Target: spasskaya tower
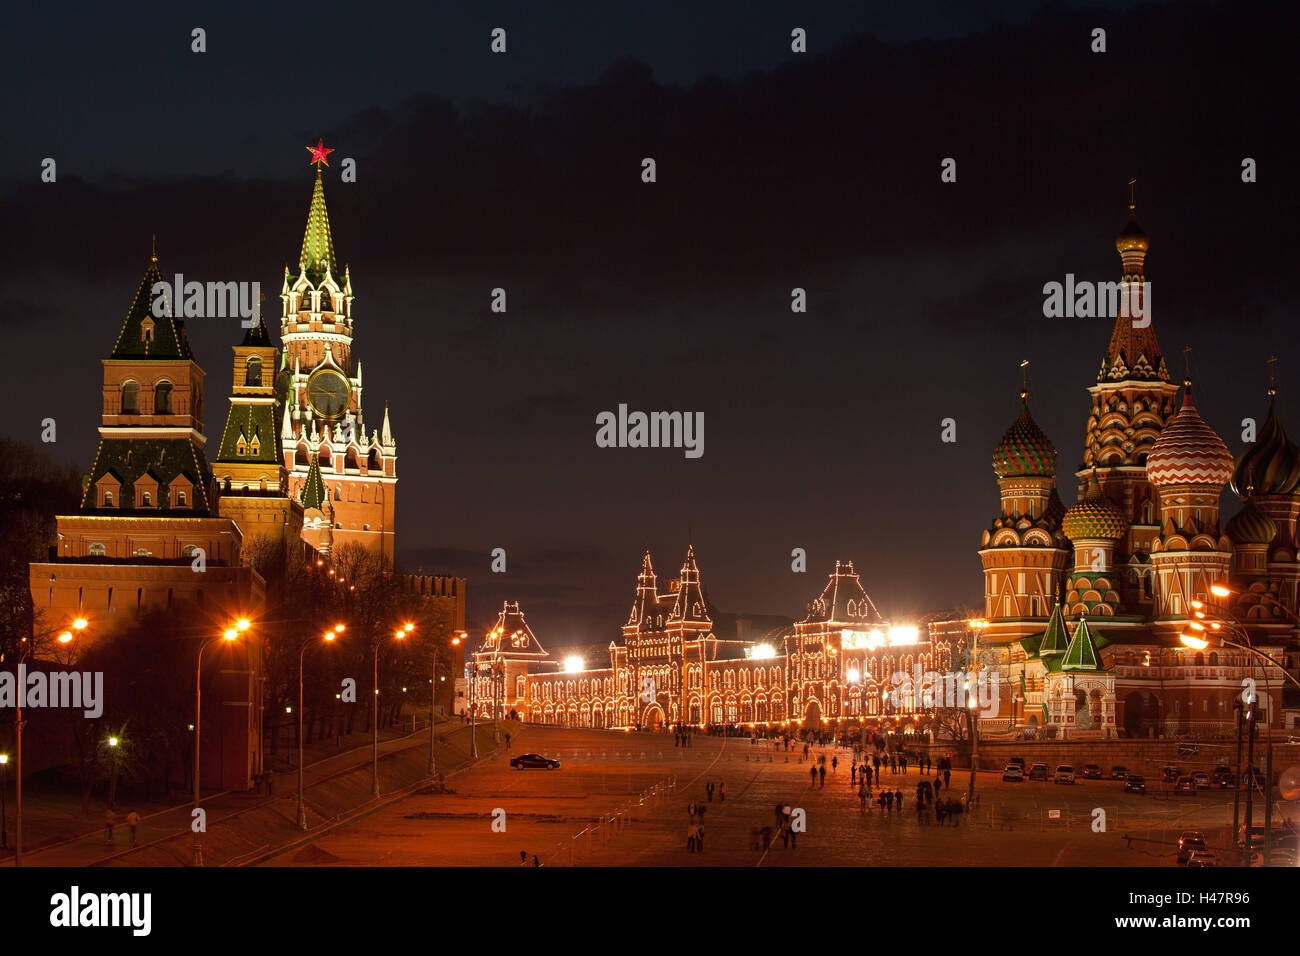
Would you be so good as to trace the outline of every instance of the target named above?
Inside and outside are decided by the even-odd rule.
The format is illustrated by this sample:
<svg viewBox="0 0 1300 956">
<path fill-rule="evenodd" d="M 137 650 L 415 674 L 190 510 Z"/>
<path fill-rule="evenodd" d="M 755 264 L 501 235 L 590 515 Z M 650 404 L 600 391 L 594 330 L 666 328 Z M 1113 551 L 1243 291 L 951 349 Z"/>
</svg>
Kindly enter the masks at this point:
<svg viewBox="0 0 1300 956">
<path fill-rule="evenodd" d="M 281 293 L 282 313 L 280 332 L 283 349 L 276 390 L 285 468 L 289 471 L 289 491 L 304 507 L 303 539 L 326 554 L 350 541 L 380 553 L 390 567 L 393 561 L 395 540 L 396 447 L 386 406 L 380 427 L 367 431 L 362 402 L 362 363 L 353 360 L 354 296 L 348 267 L 338 272 L 321 176 L 331 150 L 319 142 L 309 149 L 316 176 L 296 275 L 286 265 Z"/>
</svg>

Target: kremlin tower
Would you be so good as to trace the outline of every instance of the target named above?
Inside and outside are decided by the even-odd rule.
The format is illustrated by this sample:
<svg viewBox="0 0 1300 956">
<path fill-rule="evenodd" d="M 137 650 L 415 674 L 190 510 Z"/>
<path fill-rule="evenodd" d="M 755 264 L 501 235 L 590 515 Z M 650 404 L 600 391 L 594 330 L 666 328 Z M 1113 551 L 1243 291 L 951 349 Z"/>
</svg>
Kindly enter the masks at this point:
<svg viewBox="0 0 1300 956">
<path fill-rule="evenodd" d="M 317 172 L 296 274 L 285 268 L 281 292 L 282 314 L 280 331 L 283 350 L 281 369 L 276 379 L 276 398 L 284 408 L 279 423 L 284 467 L 288 472 L 288 488 L 304 509 L 304 539 L 323 552 L 352 541 L 378 552 L 390 567 L 394 558 L 396 470 L 396 447 L 386 406 L 381 427 L 367 433 L 362 404 L 362 371 L 360 361 L 353 363 L 354 295 L 348 267 L 339 276 L 323 189 L 322 168 L 331 149 L 309 146 Z"/>
</svg>

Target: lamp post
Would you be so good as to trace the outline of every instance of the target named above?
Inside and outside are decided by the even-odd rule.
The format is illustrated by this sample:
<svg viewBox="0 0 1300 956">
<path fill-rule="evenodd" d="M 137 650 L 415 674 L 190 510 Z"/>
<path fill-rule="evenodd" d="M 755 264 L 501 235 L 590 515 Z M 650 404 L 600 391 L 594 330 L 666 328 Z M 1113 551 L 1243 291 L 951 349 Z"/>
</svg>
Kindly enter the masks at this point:
<svg viewBox="0 0 1300 956">
<path fill-rule="evenodd" d="M 1247 651 L 1253 662 L 1256 657 L 1264 659 L 1261 670 L 1271 702 L 1271 685 L 1268 674 L 1268 665 L 1278 667 L 1284 678 L 1300 687 L 1300 682 L 1272 657 L 1254 648 L 1248 630 L 1239 622 L 1208 618 L 1200 601 L 1193 601 L 1192 605 L 1196 619 L 1189 622 L 1189 629 L 1180 635 L 1181 643 L 1198 651 L 1213 643 Z M 1255 782 L 1253 758 L 1257 695 L 1252 692 L 1249 712 L 1247 764 L 1250 779 L 1246 795 L 1246 831 L 1243 848 L 1247 865 L 1252 842 L 1251 831 L 1253 824 L 1253 793 Z M 1271 825 L 1272 819 L 1272 707 L 1265 714 L 1269 724 L 1266 729 L 1265 815 L 1264 858 L 1267 863 L 1272 841 Z M 1232 641 L 1223 636 L 1222 631 L 1225 626 L 1240 632 L 1246 644 Z M 1227 597 L 1233 592 L 1224 585 L 1211 585 L 1211 592 L 1219 597 Z M 1239 771 L 1238 788 L 1242 785 Z M 1234 807 L 1234 828 L 1236 825 L 1236 815 Z"/>
<path fill-rule="evenodd" d="M 21 866 L 23 837 L 22 796 L 22 734 L 24 726 L 22 707 L 25 683 L 23 676 L 22 664 L 31 652 L 32 645 L 25 636 L 22 640 L 23 648 L 17 660 L 19 685 L 15 705 L 15 852 L 14 863 L 15 867 Z M 89 624 L 85 618 L 77 617 L 69 627 L 57 636 L 58 643 L 69 644 L 74 638 L 74 633 L 84 630 Z"/>
<path fill-rule="evenodd" d="M 436 725 L 435 721 L 437 676 L 436 672 L 437 656 L 437 650 L 435 646 L 432 656 L 431 676 L 430 717 L 430 736 L 428 770 L 429 775 L 433 776 L 435 772 L 435 753 Z M 457 637 L 450 642 L 454 646 L 459 646 L 461 638 Z"/>
<path fill-rule="evenodd" d="M 0 753 L 0 849 L 8 849 L 7 822 L 6 793 L 7 786 L 6 773 L 9 757 L 8 753 Z"/>
<path fill-rule="evenodd" d="M 197 655 L 196 672 L 196 718 L 194 730 L 194 811 L 200 810 L 200 794 L 201 766 L 200 762 L 201 720 L 201 670 L 203 654 L 207 647 L 219 641 L 231 643 L 237 639 L 241 631 L 247 630 L 250 625 L 248 619 L 240 619 L 234 626 L 226 629 L 221 636 L 202 641 Z M 192 848 L 192 866 L 203 867 L 202 829 L 194 829 L 194 842 Z"/>
<path fill-rule="evenodd" d="M 380 797 L 380 792 L 378 772 L 378 728 L 377 724 L 378 710 L 378 651 L 381 642 L 377 639 L 372 642 L 372 660 L 373 670 L 372 674 L 373 686 L 371 723 L 372 721 L 372 797 Z M 414 628 L 414 624 L 408 622 L 394 633 L 394 639 L 399 640 L 404 639 Z"/>
<path fill-rule="evenodd" d="M 969 811 L 974 795 L 979 758 L 978 753 L 979 736 L 978 731 L 978 687 L 972 696 L 968 696 L 967 702 L 971 725 L 972 745 L 971 767 L 967 805 Z M 980 631 L 989 627 L 989 622 L 985 619 L 972 619 L 967 622 L 973 634 L 971 649 L 971 673 L 978 682 L 978 639 Z M 967 693 L 971 693 L 968 681 Z"/>
<path fill-rule="evenodd" d="M 305 831 L 308 827 L 305 811 L 303 782 L 304 758 L 303 752 L 304 746 L 304 708 L 303 677 L 305 653 L 312 645 L 305 641 L 300 649 L 298 675 L 298 719 L 297 748 L 298 752 L 297 781 L 297 817 L 299 829 Z M 344 624 L 338 624 L 334 628 L 323 633 L 322 640 L 327 643 L 331 642 L 346 629 Z"/>
</svg>

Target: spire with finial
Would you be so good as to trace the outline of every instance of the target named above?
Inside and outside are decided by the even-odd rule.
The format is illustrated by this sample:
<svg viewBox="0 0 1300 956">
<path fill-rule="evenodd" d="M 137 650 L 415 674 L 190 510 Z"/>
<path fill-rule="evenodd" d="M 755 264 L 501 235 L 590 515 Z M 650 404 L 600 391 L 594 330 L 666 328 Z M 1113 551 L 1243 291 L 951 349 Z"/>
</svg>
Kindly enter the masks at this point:
<svg viewBox="0 0 1300 956">
<path fill-rule="evenodd" d="M 300 270 L 316 283 L 337 269 L 324 194 L 321 165 L 329 165 L 325 155 L 334 150 L 323 147 L 318 141 L 317 147 L 307 147 L 313 154 L 310 162 L 316 166 L 316 177 L 299 262 Z"/>
<path fill-rule="evenodd" d="M 157 263 L 158 259 L 156 251 L 156 233 L 151 235 L 151 263 Z"/>
</svg>

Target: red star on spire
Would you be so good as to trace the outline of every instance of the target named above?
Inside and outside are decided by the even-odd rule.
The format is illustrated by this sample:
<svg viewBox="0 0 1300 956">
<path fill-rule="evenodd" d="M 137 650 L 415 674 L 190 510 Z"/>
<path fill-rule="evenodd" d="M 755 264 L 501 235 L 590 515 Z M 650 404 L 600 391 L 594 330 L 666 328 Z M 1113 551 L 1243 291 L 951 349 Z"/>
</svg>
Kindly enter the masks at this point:
<svg viewBox="0 0 1300 956">
<path fill-rule="evenodd" d="M 332 148 L 324 148 L 322 139 L 318 138 L 318 142 L 316 146 L 305 146 L 312 154 L 308 164 L 316 164 L 323 163 L 328 166 L 327 154 L 336 151 Z"/>
</svg>

